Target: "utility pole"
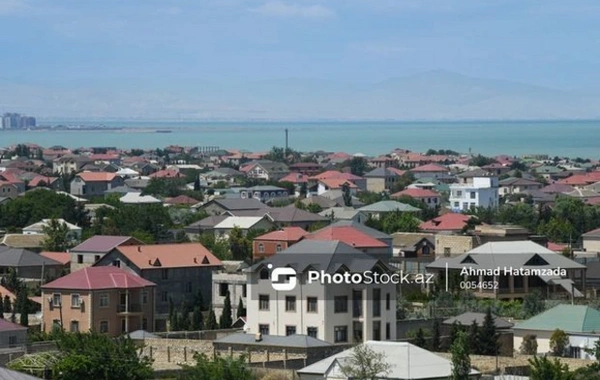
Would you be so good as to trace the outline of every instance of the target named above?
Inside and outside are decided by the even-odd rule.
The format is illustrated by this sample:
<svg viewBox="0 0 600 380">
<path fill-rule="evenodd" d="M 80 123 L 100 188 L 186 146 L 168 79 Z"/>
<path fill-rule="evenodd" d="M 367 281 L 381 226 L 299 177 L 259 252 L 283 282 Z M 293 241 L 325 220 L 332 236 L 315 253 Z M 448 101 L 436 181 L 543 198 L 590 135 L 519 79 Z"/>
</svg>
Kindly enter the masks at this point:
<svg viewBox="0 0 600 380">
<path fill-rule="evenodd" d="M 285 130 L 285 150 L 284 155 L 287 155 L 288 153 L 289 146 L 288 143 L 288 137 L 289 131 L 287 127 Z"/>
</svg>

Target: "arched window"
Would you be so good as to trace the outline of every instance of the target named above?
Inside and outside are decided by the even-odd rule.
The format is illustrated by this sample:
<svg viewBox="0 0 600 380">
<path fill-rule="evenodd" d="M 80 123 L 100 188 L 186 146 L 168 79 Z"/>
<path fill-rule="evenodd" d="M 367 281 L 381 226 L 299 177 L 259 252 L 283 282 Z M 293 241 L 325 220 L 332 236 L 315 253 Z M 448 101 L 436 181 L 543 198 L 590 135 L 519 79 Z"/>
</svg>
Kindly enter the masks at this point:
<svg viewBox="0 0 600 380">
<path fill-rule="evenodd" d="M 258 246 L 258 252 L 260 253 L 264 253 L 264 245 L 263 243 L 259 243 Z"/>
<path fill-rule="evenodd" d="M 281 252 L 282 250 L 282 246 L 281 244 L 277 244 L 276 249 L 277 252 Z"/>
<path fill-rule="evenodd" d="M 265 268 L 263 268 L 260 272 L 260 279 L 262 280 L 269 279 L 269 270 Z"/>
</svg>

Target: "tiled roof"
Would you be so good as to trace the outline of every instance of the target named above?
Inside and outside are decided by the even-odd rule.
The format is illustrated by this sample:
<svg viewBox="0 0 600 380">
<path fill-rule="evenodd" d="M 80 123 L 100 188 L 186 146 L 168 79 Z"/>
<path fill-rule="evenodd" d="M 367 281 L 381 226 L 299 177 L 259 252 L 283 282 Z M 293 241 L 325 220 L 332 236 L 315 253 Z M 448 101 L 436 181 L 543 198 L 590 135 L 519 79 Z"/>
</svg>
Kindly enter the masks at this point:
<svg viewBox="0 0 600 380">
<path fill-rule="evenodd" d="M 569 185 L 559 183 L 555 183 L 544 187 L 539 190 L 542 192 L 552 194 L 562 193 L 569 192 L 574 190 L 574 187 L 573 187 Z"/>
<path fill-rule="evenodd" d="M 136 242 L 140 245 L 142 243 L 138 240 L 129 236 L 98 235 L 93 236 L 71 249 L 72 252 L 84 252 L 105 253 L 109 252 L 118 246 L 130 242 Z"/>
<path fill-rule="evenodd" d="M 108 172 L 82 172 L 77 175 L 77 176 L 84 180 L 86 182 L 106 182 L 111 181 L 118 176 L 114 173 Z"/>
<path fill-rule="evenodd" d="M 199 203 L 199 201 L 195 199 L 185 195 L 178 195 L 180 196 L 170 198 L 166 198 L 164 202 L 165 204 L 182 205 L 193 205 Z"/>
<path fill-rule="evenodd" d="M 312 240 L 335 240 L 340 241 L 350 246 L 358 248 L 383 248 L 388 247 L 388 245 L 351 226 L 342 226 L 338 227 L 334 226 L 327 226 L 304 237 L 305 239 Z"/>
<path fill-rule="evenodd" d="M 407 196 L 415 198 L 416 198 L 439 197 L 440 195 L 434 191 L 426 189 L 412 188 L 408 188 L 406 189 L 398 192 L 391 195 L 392 198 L 397 198 L 403 196 Z"/>
<path fill-rule="evenodd" d="M 46 238 L 46 235 L 40 234 L 26 234 L 28 235 L 20 234 L 6 234 L 3 238 L 1 244 L 9 247 L 18 248 L 37 248 L 42 246 L 43 242 Z"/>
<path fill-rule="evenodd" d="M 450 172 L 448 168 L 444 166 L 436 164 L 427 164 L 425 165 L 419 166 L 414 168 L 409 171 L 414 172 L 446 172 L 444 173 Z"/>
<path fill-rule="evenodd" d="M 454 231 L 461 230 L 468 222 L 473 216 L 456 213 L 448 213 L 443 215 L 422 223 L 419 227 L 421 230 L 428 231 Z"/>
<path fill-rule="evenodd" d="M 298 183 L 307 183 L 308 181 L 308 176 L 305 175 L 300 173 L 292 172 L 287 175 L 279 180 L 281 182 L 288 182 L 297 184 Z"/>
<path fill-rule="evenodd" d="M 349 188 L 358 188 L 355 184 L 348 180 L 341 178 L 328 178 L 324 179 L 321 179 L 318 181 L 331 189 L 337 189 L 342 188 L 344 184 L 347 184 Z"/>
<path fill-rule="evenodd" d="M 349 180 L 349 181 L 361 179 L 361 177 L 354 175 L 350 173 L 346 173 L 333 170 L 329 170 L 311 177 L 309 178 L 313 180 L 334 179 L 338 179 Z"/>
<path fill-rule="evenodd" d="M 170 169 L 166 170 L 161 170 L 154 173 L 150 174 L 149 178 L 178 178 L 182 177 L 182 174 L 177 170 L 173 170 Z"/>
<path fill-rule="evenodd" d="M 70 253 L 66 252 L 56 252 L 44 251 L 39 254 L 44 257 L 45 257 L 60 263 L 64 265 L 69 264 L 71 260 L 71 256 Z"/>
<path fill-rule="evenodd" d="M 46 284 L 42 285 L 42 289 L 65 289 L 88 290 L 111 289 L 128 289 L 141 288 L 155 285 L 154 283 L 142 278 L 130 271 L 113 266 L 99 266 L 95 267 L 87 267 L 71 273 Z"/>
<path fill-rule="evenodd" d="M 0 319 L 0 332 L 10 331 L 23 330 L 27 330 L 28 328 L 15 323 L 13 323 L 4 319 Z M 0 377 L 0 378 L 5 379 L 20 379 L 17 377 Z"/>
<path fill-rule="evenodd" d="M 309 233 L 303 229 L 299 227 L 285 227 L 279 230 L 270 232 L 260 236 L 256 237 L 255 240 L 268 241 L 281 241 L 296 242 Z"/>
<path fill-rule="evenodd" d="M 216 267 L 222 265 L 221 261 L 217 258 L 200 243 L 188 243 L 184 244 L 137 245 L 133 246 L 121 246 L 116 249 L 129 259 L 136 266 L 141 269 L 162 268 L 193 267 Z"/>
</svg>

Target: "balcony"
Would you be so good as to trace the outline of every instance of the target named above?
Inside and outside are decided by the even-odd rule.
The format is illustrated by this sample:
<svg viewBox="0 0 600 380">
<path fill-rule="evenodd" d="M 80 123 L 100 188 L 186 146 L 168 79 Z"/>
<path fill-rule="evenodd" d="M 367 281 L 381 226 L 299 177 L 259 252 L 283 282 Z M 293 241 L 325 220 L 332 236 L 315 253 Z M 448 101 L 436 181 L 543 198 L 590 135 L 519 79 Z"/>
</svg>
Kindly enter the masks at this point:
<svg viewBox="0 0 600 380">
<path fill-rule="evenodd" d="M 130 305 L 124 304 L 121 304 L 117 305 L 117 313 L 123 314 L 134 313 L 141 313 L 142 311 L 142 305 L 140 304 L 128 304 Z"/>
</svg>

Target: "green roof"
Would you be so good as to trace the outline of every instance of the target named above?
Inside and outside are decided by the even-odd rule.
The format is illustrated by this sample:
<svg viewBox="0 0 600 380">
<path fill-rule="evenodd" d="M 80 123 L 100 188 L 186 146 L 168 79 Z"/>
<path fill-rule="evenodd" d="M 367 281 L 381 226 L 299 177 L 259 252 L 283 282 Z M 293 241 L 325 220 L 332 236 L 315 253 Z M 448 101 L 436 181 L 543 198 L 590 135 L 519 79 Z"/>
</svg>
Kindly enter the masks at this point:
<svg viewBox="0 0 600 380">
<path fill-rule="evenodd" d="M 566 332 L 576 333 L 589 332 L 596 332 L 600 333 L 600 311 L 589 306 L 583 305 L 573 305 L 561 304 L 513 327 L 516 329 L 552 331 L 556 329 L 560 329 Z"/>
</svg>

